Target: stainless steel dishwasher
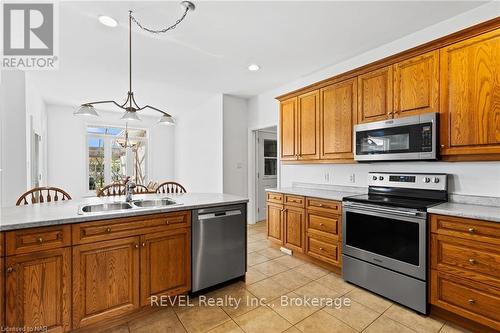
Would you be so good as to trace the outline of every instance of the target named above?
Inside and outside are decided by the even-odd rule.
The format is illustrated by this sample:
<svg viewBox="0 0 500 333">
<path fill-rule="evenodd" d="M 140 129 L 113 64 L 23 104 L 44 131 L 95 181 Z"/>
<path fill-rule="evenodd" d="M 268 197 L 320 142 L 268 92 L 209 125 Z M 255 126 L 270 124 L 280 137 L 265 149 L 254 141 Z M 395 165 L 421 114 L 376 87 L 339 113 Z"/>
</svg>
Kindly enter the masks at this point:
<svg viewBox="0 0 500 333">
<path fill-rule="evenodd" d="M 246 272 L 246 204 L 240 204 L 201 209 L 193 211 L 192 220 L 192 293 L 232 279 L 244 276 Z"/>
</svg>

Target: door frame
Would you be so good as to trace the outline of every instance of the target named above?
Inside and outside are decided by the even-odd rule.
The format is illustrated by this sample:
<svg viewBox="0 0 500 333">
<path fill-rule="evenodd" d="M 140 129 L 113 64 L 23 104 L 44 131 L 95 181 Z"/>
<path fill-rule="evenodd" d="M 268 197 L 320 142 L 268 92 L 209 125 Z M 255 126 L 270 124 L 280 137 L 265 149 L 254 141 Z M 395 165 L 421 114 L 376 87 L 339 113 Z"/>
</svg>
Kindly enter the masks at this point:
<svg viewBox="0 0 500 333">
<path fill-rule="evenodd" d="M 266 131 L 274 133 L 276 130 L 278 155 L 277 160 L 277 186 L 280 187 L 280 173 L 281 163 L 279 155 L 280 148 L 279 131 L 277 124 L 272 124 L 268 126 L 256 127 L 248 129 L 248 195 L 249 199 L 248 208 L 248 224 L 256 224 L 258 215 L 257 211 L 258 205 L 258 190 L 258 180 L 256 176 L 258 168 L 257 163 L 257 148 L 258 150 L 257 141 L 258 135 L 256 134 L 260 131 Z"/>
</svg>

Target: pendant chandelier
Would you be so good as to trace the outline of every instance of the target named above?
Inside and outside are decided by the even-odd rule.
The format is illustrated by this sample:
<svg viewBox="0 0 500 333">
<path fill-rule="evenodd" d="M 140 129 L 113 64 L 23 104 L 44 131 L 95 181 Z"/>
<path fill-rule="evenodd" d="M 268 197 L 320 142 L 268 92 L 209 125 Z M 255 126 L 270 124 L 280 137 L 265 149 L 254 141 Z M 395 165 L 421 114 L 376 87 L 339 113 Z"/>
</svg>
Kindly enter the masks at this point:
<svg viewBox="0 0 500 333">
<path fill-rule="evenodd" d="M 147 109 L 150 109 L 158 112 L 162 114 L 158 124 L 171 125 L 175 124 L 174 120 L 170 114 L 150 105 L 147 105 L 140 107 L 135 100 L 133 91 L 132 90 L 132 22 L 136 23 L 138 27 L 148 32 L 155 34 L 164 33 L 176 28 L 184 19 L 189 11 L 194 11 L 195 5 L 189 1 L 182 1 L 180 5 L 184 7 L 184 12 L 180 18 L 172 25 L 163 29 L 157 30 L 148 28 L 144 26 L 132 15 L 132 11 L 129 11 L 129 75 L 129 90 L 125 102 L 121 104 L 113 100 L 97 101 L 81 104 L 80 108 L 74 112 L 74 115 L 83 116 L 99 116 L 94 107 L 97 104 L 112 104 L 125 111 L 121 119 L 127 121 L 137 121 L 141 120 L 138 115 L 137 112 Z"/>
</svg>

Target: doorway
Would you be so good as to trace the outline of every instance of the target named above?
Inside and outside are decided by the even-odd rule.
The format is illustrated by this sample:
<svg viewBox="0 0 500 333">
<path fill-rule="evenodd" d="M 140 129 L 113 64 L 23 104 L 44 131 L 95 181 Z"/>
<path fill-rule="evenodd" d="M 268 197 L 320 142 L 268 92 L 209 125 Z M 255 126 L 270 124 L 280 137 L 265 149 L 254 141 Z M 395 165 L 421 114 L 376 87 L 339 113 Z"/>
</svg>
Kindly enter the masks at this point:
<svg viewBox="0 0 500 333">
<path fill-rule="evenodd" d="M 255 221 L 262 221 L 266 219 L 266 196 L 265 189 L 277 187 L 278 157 L 277 128 L 275 126 L 256 131 L 256 140 L 255 145 L 256 149 L 255 168 L 255 181 L 256 179 L 255 190 L 256 216 Z"/>
</svg>

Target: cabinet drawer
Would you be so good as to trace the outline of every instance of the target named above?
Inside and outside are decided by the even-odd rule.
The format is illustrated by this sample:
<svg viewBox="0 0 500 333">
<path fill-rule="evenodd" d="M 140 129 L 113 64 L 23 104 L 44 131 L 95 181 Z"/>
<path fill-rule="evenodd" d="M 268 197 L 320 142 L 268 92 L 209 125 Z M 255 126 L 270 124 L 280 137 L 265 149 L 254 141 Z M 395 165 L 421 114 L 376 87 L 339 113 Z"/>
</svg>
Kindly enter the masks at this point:
<svg viewBox="0 0 500 333">
<path fill-rule="evenodd" d="M 500 312 L 497 310 L 500 309 L 500 289 L 465 279 L 460 278 L 434 270 L 431 271 L 431 303 L 442 308 L 483 324 L 492 327 L 497 330 L 500 330 Z"/>
<path fill-rule="evenodd" d="M 467 239 L 495 244 L 500 244 L 500 223 L 448 216 L 440 215 L 431 215 L 431 232 L 439 234 L 457 237 Z"/>
<path fill-rule="evenodd" d="M 152 232 L 157 232 L 180 227 L 190 227 L 191 217 L 190 210 L 183 212 L 178 212 L 163 214 L 159 214 L 130 218 L 108 220 L 97 222 L 91 222 L 76 224 L 72 226 L 73 239 L 75 244 L 80 244 L 132 236 Z"/>
<path fill-rule="evenodd" d="M 70 225 L 63 225 L 61 226 L 53 226 L 49 227 L 33 228 L 8 232 L 5 234 L 6 242 L 6 256 L 14 255 L 64 247 L 71 245 L 71 229 Z"/>
<path fill-rule="evenodd" d="M 444 271 L 481 282 L 492 284 L 500 288 L 500 250 L 497 246 L 493 246 L 489 244 L 476 242 L 463 239 L 433 234 L 431 238 L 431 258 L 432 268 Z"/>
<path fill-rule="evenodd" d="M 324 232 L 331 236 L 338 238 L 340 231 L 340 223 L 341 219 L 340 215 L 331 214 L 319 211 L 309 210 L 307 213 L 307 227 L 308 231 L 313 230 Z"/>
<path fill-rule="evenodd" d="M 341 212 L 341 202 L 336 201 L 326 200 L 311 198 L 307 198 L 306 201 L 306 205 L 307 209 L 311 209 L 323 211 L 338 214 L 342 213 Z"/>
<path fill-rule="evenodd" d="M 284 202 L 286 205 L 300 207 L 304 207 L 305 199 L 304 197 L 298 196 L 289 195 L 285 195 L 285 202 Z"/>
<path fill-rule="evenodd" d="M 279 203 L 283 203 L 283 194 L 279 193 L 269 192 L 267 192 L 267 200 L 268 202 Z"/>
<path fill-rule="evenodd" d="M 338 242 L 318 235 L 313 233 L 308 233 L 307 240 L 307 254 L 315 258 L 335 265 L 339 265 L 340 261 L 340 250 Z"/>
</svg>

